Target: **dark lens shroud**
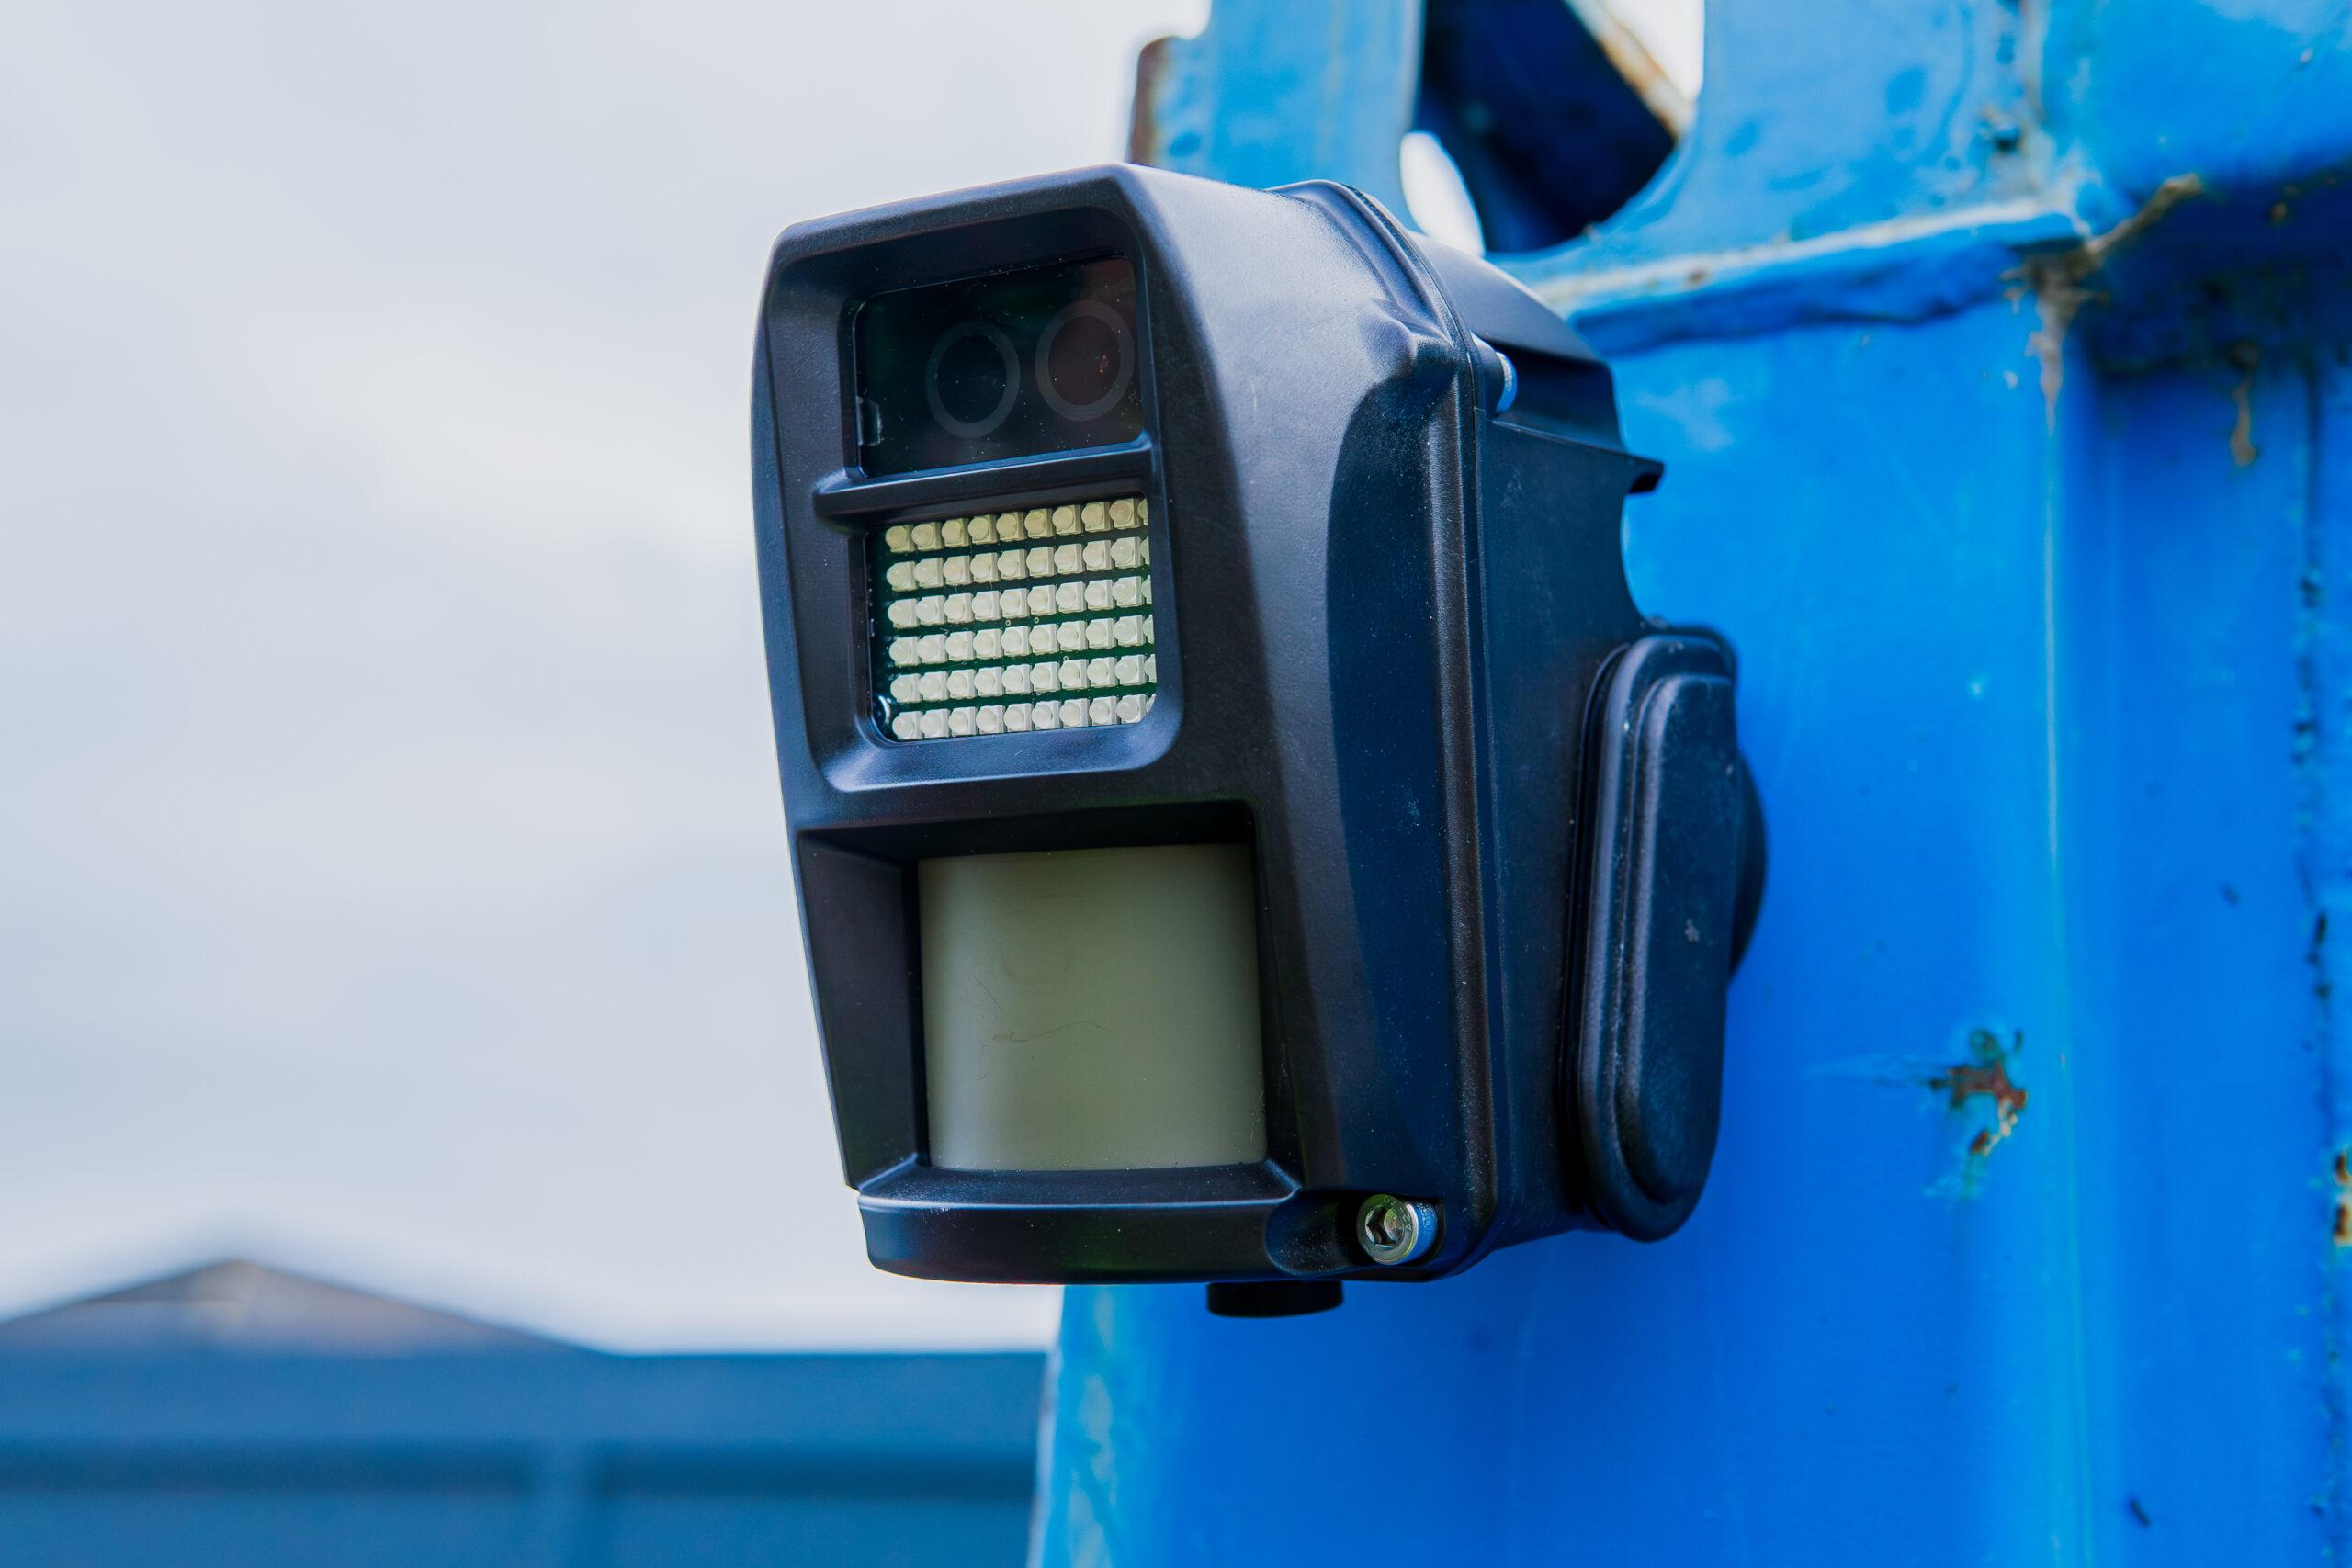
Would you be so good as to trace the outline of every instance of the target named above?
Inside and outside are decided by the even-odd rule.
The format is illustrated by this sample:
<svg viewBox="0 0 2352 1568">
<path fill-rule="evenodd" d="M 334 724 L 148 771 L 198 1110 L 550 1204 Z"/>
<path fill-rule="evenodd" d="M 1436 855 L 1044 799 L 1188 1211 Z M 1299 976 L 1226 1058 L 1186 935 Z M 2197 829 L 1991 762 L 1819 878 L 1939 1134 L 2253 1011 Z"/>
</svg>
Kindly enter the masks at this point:
<svg viewBox="0 0 2352 1568">
<path fill-rule="evenodd" d="M 868 474 L 891 474 L 1125 442 L 1142 433 L 1141 363 L 1134 267 L 1125 258 L 1106 255 L 876 295 L 858 308 L 853 326 L 862 466 Z"/>
</svg>

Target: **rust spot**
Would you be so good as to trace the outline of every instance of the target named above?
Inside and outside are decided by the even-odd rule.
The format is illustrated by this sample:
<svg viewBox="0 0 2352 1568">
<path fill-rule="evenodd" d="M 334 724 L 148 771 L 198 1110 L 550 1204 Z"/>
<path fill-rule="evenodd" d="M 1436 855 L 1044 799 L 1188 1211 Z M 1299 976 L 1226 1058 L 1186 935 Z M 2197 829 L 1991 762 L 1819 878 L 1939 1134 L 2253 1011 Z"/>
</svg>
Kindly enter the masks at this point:
<svg viewBox="0 0 2352 1568">
<path fill-rule="evenodd" d="M 2240 468 L 2250 466 L 2259 457 L 2260 450 L 2253 439 L 2252 387 L 2253 378 L 2250 372 L 2234 386 L 2231 395 L 2237 413 L 2230 436 L 2230 447 L 2233 462 Z"/>
<path fill-rule="evenodd" d="M 1147 40 L 1137 51 L 1126 157 L 1132 163 L 1149 164 L 1164 163 L 1159 121 L 1160 106 L 1173 62 L 1176 39 L 1168 36 Z"/>
<path fill-rule="evenodd" d="M 2339 1197 L 2335 1201 L 2332 1236 L 2333 1244 L 2339 1247 L 2352 1246 L 2352 1198 Z"/>
<path fill-rule="evenodd" d="M 2335 1182 L 2339 1189 L 2352 1190 L 2352 1155 L 2344 1150 L 2339 1150 L 2335 1156 L 2333 1163 L 2333 1172 Z"/>
<path fill-rule="evenodd" d="M 2204 182 L 2194 173 L 2173 175 L 2160 183 L 2141 209 L 2110 229 L 2065 250 L 2031 258 L 2009 276 L 2038 298 L 2039 325 L 2029 340 L 2026 352 L 2041 362 L 2041 384 L 2052 428 L 2055 427 L 2055 404 L 2063 384 L 2064 340 L 2081 307 L 2104 296 L 2086 286 L 2117 251 L 2132 243 L 2180 203 L 2209 194 Z"/>
<path fill-rule="evenodd" d="M 2260 362 L 2259 348 L 2252 343 L 2241 341 L 2231 345 L 2227 353 L 2228 363 L 2243 373 L 2231 393 L 2237 415 L 2229 440 L 2233 461 L 2240 467 L 2249 466 L 2259 457 L 2259 449 L 2252 438 L 2253 422 L 2252 396 L 2255 376 Z"/>
<path fill-rule="evenodd" d="M 2327 911 L 2323 908 L 2317 912 L 2307 945 L 2306 963 L 2313 974 L 2312 987 L 2315 998 L 2324 1007 L 2332 998 L 2332 981 L 2329 976 L 2326 949 L 2329 927 Z"/>
<path fill-rule="evenodd" d="M 1982 1096 L 1991 1101 L 1995 1117 L 1994 1126 L 1979 1131 L 1969 1144 L 1969 1154 L 1981 1158 L 2012 1134 L 2028 1102 L 2028 1091 L 2011 1077 L 2010 1057 L 2022 1049 L 2022 1032 L 2016 1032 L 2007 1047 L 1991 1030 L 1976 1029 L 1970 1035 L 1971 1060 L 1958 1064 L 1928 1080 L 1928 1087 L 1946 1092 L 1951 1107 L 1960 1110 L 1972 1097 Z"/>
<path fill-rule="evenodd" d="M 1607 6 L 1577 6 L 1576 15 L 1615 71 L 1642 101 L 1652 116 L 1679 141 L 1687 133 L 1692 121 L 1693 104 L 1651 55 L 1643 40 L 1617 20 L 1614 13 Z"/>
</svg>

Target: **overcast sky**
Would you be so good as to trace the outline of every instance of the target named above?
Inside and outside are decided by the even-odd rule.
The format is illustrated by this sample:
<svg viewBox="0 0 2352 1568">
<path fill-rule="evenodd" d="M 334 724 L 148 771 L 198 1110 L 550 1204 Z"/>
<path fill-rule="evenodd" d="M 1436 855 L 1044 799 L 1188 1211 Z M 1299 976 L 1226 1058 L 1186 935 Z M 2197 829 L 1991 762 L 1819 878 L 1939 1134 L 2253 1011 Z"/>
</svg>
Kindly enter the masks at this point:
<svg viewBox="0 0 2352 1568">
<path fill-rule="evenodd" d="M 1117 155 L 1136 44 L 1200 25 L 1205 0 L 809 4 L 119 5 L 17 0 L 0 54 L 0 1314 L 228 1252 L 258 1257 L 602 1344 L 634 1347 L 1043 1343 L 1054 1321 L 1052 1292 L 905 1282 L 869 1269 L 839 1171 L 810 1021 L 765 703 L 749 513 L 746 415 L 753 298 L 772 236 L 799 217 Z"/>
<path fill-rule="evenodd" d="M 225 1250 L 256 1254 L 598 1341 L 635 1345 L 1043 1341 L 1051 1294 L 902 1282 L 869 1269 L 839 1171 L 812 1035 L 769 733 L 749 517 L 747 403 L 753 298 L 773 235 L 802 216 L 1117 155 L 1139 39 L 1199 25 L 1198 4 L 827 4 L 110 6 L 12 6 L 0 67 L 0 1312 Z"/>
</svg>

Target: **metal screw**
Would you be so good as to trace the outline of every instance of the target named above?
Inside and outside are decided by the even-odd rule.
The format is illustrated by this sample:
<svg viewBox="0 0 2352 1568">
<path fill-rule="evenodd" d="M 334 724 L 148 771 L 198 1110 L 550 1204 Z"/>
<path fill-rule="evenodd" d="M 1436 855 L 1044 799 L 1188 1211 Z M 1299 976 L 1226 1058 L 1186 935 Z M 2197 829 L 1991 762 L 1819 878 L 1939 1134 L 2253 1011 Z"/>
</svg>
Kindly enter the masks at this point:
<svg viewBox="0 0 2352 1568">
<path fill-rule="evenodd" d="M 1402 1199 L 1384 1193 L 1366 1198 L 1358 1213 L 1357 1231 L 1359 1243 L 1374 1262 L 1385 1266 L 1400 1266 L 1417 1260 L 1430 1250 L 1438 1234 L 1438 1214 L 1434 1205 L 1425 1201 Z"/>
</svg>

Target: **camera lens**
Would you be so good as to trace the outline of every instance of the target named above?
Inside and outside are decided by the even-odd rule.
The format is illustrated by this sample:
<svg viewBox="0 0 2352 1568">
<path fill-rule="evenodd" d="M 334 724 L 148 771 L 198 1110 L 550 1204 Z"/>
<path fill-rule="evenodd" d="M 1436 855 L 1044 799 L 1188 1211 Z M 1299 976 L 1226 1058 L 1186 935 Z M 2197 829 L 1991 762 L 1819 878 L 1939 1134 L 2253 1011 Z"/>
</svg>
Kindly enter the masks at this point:
<svg viewBox="0 0 2352 1568">
<path fill-rule="evenodd" d="M 924 389 L 930 412 L 940 426 L 961 440 L 987 438 L 1005 422 L 1018 398 L 1020 371 L 1018 358 L 1008 334 L 993 324 L 970 319 L 948 329 L 934 344 L 926 365 Z"/>
<path fill-rule="evenodd" d="M 1065 420 L 1080 423 L 1098 419 L 1116 406 L 1127 391 L 1133 376 L 1132 338 L 1125 324 L 1111 307 L 1094 299 L 1081 299 L 1067 305 L 1049 319 L 1038 340 L 1036 357 L 1037 389 L 1049 406 Z"/>
</svg>

